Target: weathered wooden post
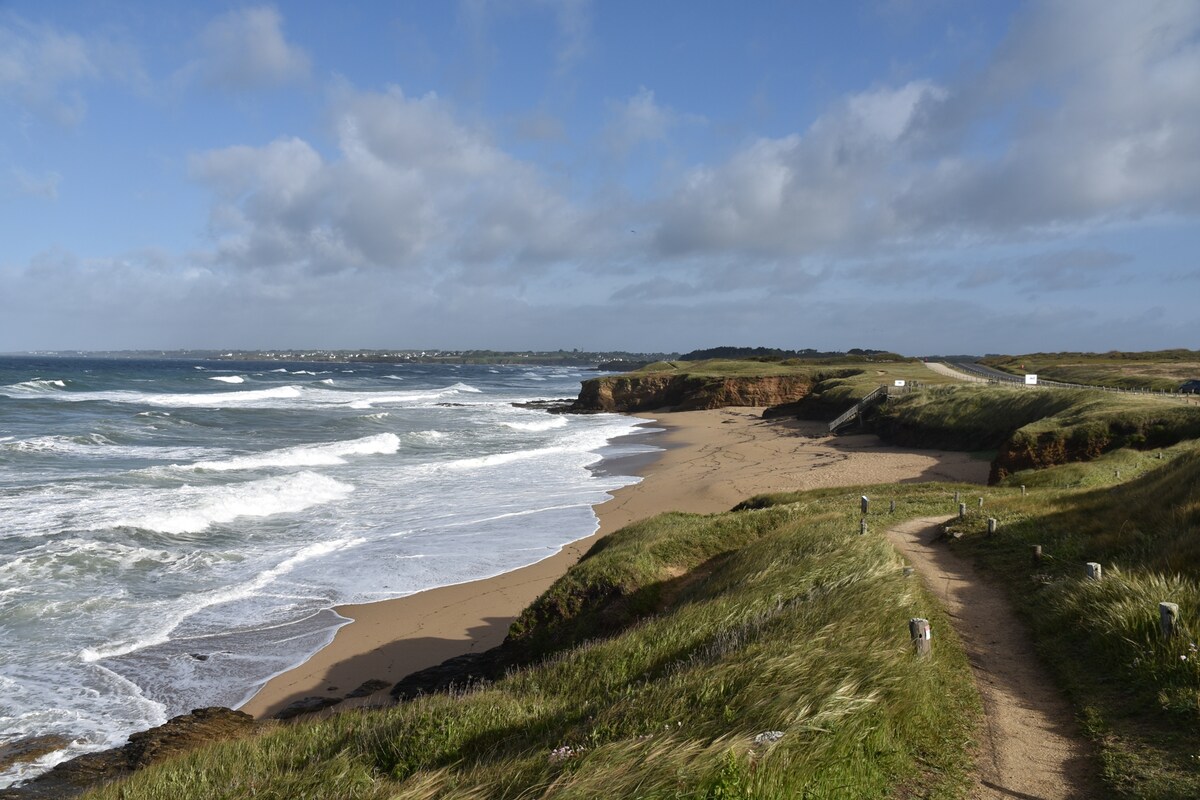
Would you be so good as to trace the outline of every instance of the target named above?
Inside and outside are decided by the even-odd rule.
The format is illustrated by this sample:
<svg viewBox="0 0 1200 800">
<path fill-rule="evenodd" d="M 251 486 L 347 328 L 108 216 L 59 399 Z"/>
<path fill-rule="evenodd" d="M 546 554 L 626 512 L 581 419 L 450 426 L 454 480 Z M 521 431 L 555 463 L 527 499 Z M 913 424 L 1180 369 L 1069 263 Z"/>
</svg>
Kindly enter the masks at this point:
<svg viewBox="0 0 1200 800">
<path fill-rule="evenodd" d="M 954 494 L 954 502 L 959 504 L 960 500 L 960 492 L 956 490 Z"/>
<path fill-rule="evenodd" d="M 1160 626 L 1162 634 L 1165 638 L 1170 638 L 1178 634 L 1178 624 L 1179 608 L 1176 603 L 1162 602 L 1159 604 L 1160 620 Z"/>
<path fill-rule="evenodd" d="M 864 495 L 860 497 L 861 512 L 863 516 L 868 515 L 869 511 L 869 498 Z"/>
<path fill-rule="evenodd" d="M 989 536 L 995 535 L 998 525 L 998 520 L 995 518 L 987 518 L 987 531 Z"/>
<path fill-rule="evenodd" d="M 1026 496 L 1026 488 L 1025 484 L 1020 486 L 1021 490 L 1021 494 L 1023 497 Z"/>
<path fill-rule="evenodd" d="M 1033 565 L 1038 566 L 1041 562 L 1043 557 L 1042 552 L 1042 545 L 1033 545 L 1031 548 L 1031 558 Z"/>
<path fill-rule="evenodd" d="M 909 622 L 910 636 L 913 642 L 915 651 L 917 655 L 922 657 L 930 655 L 931 651 L 931 628 L 929 623 L 926 619 L 920 618 L 911 618 Z"/>
<path fill-rule="evenodd" d="M 1115 478 L 1120 481 L 1121 476 L 1121 472 L 1118 468 L 1116 471 L 1115 469 Z"/>
<path fill-rule="evenodd" d="M 959 518 L 964 520 L 966 511 L 966 503 L 959 503 Z"/>
<path fill-rule="evenodd" d="M 1088 579 L 1098 581 L 1102 580 L 1103 573 L 1101 564 L 1094 562 L 1087 562 L 1086 567 L 1086 574 Z"/>
<path fill-rule="evenodd" d="M 864 517 L 860 523 L 860 535 L 865 535 L 868 531 L 868 525 L 867 521 Z"/>
<path fill-rule="evenodd" d="M 896 502 L 894 499 L 890 501 L 889 508 L 889 513 L 894 513 L 896 508 Z"/>
<path fill-rule="evenodd" d="M 984 499 L 982 496 L 978 498 L 978 508 L 982 508 L 984 504 Z"/>
</svg>

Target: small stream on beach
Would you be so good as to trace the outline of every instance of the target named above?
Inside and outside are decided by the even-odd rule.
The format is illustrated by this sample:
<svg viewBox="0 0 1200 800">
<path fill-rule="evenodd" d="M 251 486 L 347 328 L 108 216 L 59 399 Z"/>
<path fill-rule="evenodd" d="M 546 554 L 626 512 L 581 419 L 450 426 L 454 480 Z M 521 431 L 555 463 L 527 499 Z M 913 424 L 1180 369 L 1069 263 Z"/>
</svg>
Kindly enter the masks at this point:
<svg viewBox="0 0 1200 800">
<path fill-rule="evenodd" d="M 31 776 L 65 757 L 120 744 L 128 735 L 200 706 L 238 706 L 271 676 L 297 665 L 328 642 L 343 620 L 331 610 L 334 605 L 375 601 L 505 572 L 539 560 L 596 530 L 592 505 L 636 479 L 596 468 L 601 460 L 655 449 L 626 436 L 648 431 L 635 419 L 615 415 L 561 416 L 513 407 L 512 402 L 575 396 L 587 372 L 568 368 L 5 357 L 0 360 L 0 745 L 40 735 L 59 735 L 75 744 L 37 763 L 0 773 L 0 787 Z"/>
</svg>

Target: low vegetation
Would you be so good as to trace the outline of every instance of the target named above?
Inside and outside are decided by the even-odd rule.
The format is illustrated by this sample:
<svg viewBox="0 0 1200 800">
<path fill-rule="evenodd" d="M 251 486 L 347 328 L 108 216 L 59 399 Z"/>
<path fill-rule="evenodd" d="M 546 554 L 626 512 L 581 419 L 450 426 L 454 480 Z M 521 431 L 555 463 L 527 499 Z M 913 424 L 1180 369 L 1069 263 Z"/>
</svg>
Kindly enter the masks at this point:
<svg viewBox="0 0 1200 800">
<path fill-rule="evenodd" d="M 990 356 L 980 360 L 984 364 L 1016 375 L 1034 373 L 1045 378 L 1062 382 L 1130 389 L 1149 389 L 1157 391 L 1176 391 L 1184 381 L 1200 379 L 1200 351 L 1176 349 L 1162 351 L 1140 352 L 1076 353 L 1041 353 L 1013 356 Z"/>
<path fill-rule="evenodd" d="M 909 446 L 976 451 L 996 450 L 992 471 L 993 483 L 1019 470 L 1090 460 L 1120 447 L 1147 448 L 1162 447 L 1200 437 L 1200 407 L 1149 395 L 1123 395 L 1097 391 L 955 384 L 951 386 L 935 387 L 892 400 L 871 410 L 867 420 L 888 441 Z"/>
<path fill-rule="evenodd" d="M 948 546 L 972 558 L 1009 589 L 1013 603 L 1027 619 L 1038 643 L 1073 701 L 1085 730 L 1100 749 L 1102 777 L 1114 797 L 1179 800 L 1200 795 L 1200 580 L 1200 443 L 1188 442 L 1158 454 L 1121 449 L 1094 461 L 1013 474 L 999 487 L 986 489 L 982 510 L 971 500 L 966 518 L 950 522 Z M 749 505 L 771 509 L 812 502 L 810 494 L 782 494 L 753 499 Z M 1159 628 L 1159 602 L 1179 604 L 1179 634 L 1165 638 Z M 1102 563 L 1103 579 L 1098 582 L 1085 578 L 1085 562 Z M 905 504 L 912 489 L 898 485 L 885 490 Z M 987 536 L 988 517 L 999 520 L 998 535 Z M 1042 560 L 1034 562 L 1032 546 L 1042 547 Z"/>
<path fill-rule="evenodd" d="M 342 714 L 326 720 L 284 725 L 247 741 L 212 746 L 87 795 L 92 798 L 466 798 L 570 797 L 733 798 L 960 797 L 969 770 L 971 736 L 979 710 L 965 660 L 935 602 L 914 578 L 903 575 L 902 561 L 881 536 L 858 536 L 856 489 L 815 494 L 785 507 L 703 516 L 670 513 L 627 528 L 602 541 L 523 616 L 513 631 L 533 662 L 493 683 L 419 698 L 388 709 Z M 917 659 L 908 640 L 907 620 L 915 616 L 929 617 L 944 635 L 933 658 Z M 928 513 L 944 500 L 944 490 L 912 489 L 904 513 Z"/>
</svg>

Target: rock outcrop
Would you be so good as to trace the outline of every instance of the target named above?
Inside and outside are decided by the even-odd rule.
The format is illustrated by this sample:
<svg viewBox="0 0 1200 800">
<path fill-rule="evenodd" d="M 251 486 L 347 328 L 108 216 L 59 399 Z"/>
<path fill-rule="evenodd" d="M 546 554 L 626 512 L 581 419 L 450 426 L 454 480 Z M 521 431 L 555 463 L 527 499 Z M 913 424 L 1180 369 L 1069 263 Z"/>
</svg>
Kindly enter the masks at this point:
<svg viewBox="0 0 1200 800">
<path fill-rule="evenodd" d="M 136 770 L 202 745 L 246 735 L 257 725 L 252 717 L 242 712 L 220 707 L 195 709 L 188 714 L 178 716 L 159 726 L 130 736 L 127 744 L 119 748 L 83 755 L 57 765 L 48 772 L 17 788 L 0 790 L 0 800 L 58 800 L 71 797 L 97 785 L 126 776 Z"/>
<path fill-rule="evenodd" d="M 735 406 L 773 406 L 796 401 L 807 395 L 811 387 L 811 380 L 806 376 L 712 377 L 687 374 L 653 374 L 594 377 L 583 382 L 579 397 L 571 408 L 571 412 L 631 412 L 664 409 L 675 411 L 699 410 Z"/>
</svg>

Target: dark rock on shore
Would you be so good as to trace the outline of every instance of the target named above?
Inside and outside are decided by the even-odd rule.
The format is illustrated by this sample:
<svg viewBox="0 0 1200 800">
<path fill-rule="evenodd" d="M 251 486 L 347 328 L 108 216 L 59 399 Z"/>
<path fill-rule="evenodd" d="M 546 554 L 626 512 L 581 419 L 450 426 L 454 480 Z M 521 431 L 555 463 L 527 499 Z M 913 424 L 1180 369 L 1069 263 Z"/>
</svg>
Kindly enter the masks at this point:
<svg viewBox="0 0 1200 800">
<path fill-rule="evenodd" d="M 127 744 L 122 747 L 80 756 L 56 766 L 48 772 L 18 787 L 0 791 L 0 800 L 59 800 L 77 795 L 87 789 L 126 776 L 139 769 L 206 744 L 248 735 L 257 725 L 252 717 L 242 712 L 220 707 L 209 707 L 175 717 L 163 725 L 130 736 Z"/>
<path fill-rule="evenodd" d="M 4 744 L 0 744 L 0 771 L 19 763 L 31 762 L 43 756 L 64 748 L 71 744 L 70 740 L 58 735 L 45 735 L 25 738 Z"/>
<path fill-rule="evenodd" d="M 513 407 L 531 410 L 539 410 L 546 411 L 550 413 L 570 413 L 576 401 L 571 398 L 562 398 L 564 399 L 544 400 L 536 400 L 524 402 L 512 402 Z"/>
</svg>

